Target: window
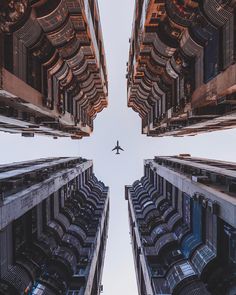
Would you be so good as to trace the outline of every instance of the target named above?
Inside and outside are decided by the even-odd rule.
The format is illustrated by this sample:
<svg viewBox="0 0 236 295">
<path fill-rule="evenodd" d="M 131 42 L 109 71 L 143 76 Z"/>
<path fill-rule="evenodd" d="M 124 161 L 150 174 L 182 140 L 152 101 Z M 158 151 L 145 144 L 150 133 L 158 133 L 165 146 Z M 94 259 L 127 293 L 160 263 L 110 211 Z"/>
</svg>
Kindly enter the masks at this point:
<svg viewBox="0 0 236 295">
<path fill-rule="evenodd" d="M 204 49 L 204 82 L 206 83 L 217 75 L 219 71 L 219 33 L 218 29 L 212 27 L 211 29 L 209 26 L 208 31 L 209 34 L 208 39 L 206 45 Z"/>
<path fill-rule="evenodd" d="M 198 202 L 194 201 L 193 203 L 192 210 L 192 228 L 193 236 L 194 234 L 196 240 L 202 240 L 202 207 Z"/>
<path fill-rule="evenodd" d="M 32 291 L 32 295 L 40 295 L 45 294 L 46 288 L 46 287 L 40 284 L 38 284 Z"/>
<path fill-rule="evenodd" d="M 173 205 L 176 210 L 178 207 L 178 197 L 179 191 L 177 187 L 174 187 L 174 204 Z"/>
<path fill-rule="evenodd" d="M 183 221 L 190 226 L 191 219 L 190 214 L 191 216 L 190 204 L 191 206 L 191 200 L 190 196 L 186 195 L 188 194 L 183 194 Z"/>
<path fill-rule="evenodd" d="M 196 274 L 195 273 L 191 265 L 187 263 L 183 265 L 180 265 L 181 271 L 183 272 L 184 276 L 188 276 Z"/>
<path fill-rule="evenodd" d="M 231 234 L 230 245 L 230 259 L 232 263 L 236 264 L 236 229 L 232 235 Z"/>
<path fill-rule="evenodd" d="M 35 207 L 31 210 L 32 214 L 32 234 L 35 235 L 36 238 L 37 234 L 37 207 Z"/>
<path fill-rule="evenodd" d="M 52 220 L 54 217 L 54 195 L 52 194 L 50 198 L 50 214 Z"/>
<path fill-rule="evenodd" d="M 4 37 L 4 55 L 5 67 L 8 71 L 13 72 L 13 41 L 13 37 L 12 33 L 11 35 L 6 34 Z"/>
<path fill-rule="evenodd" d="M 43 216 L 43 226 L 45 227 L 48 223 L 50 221 L 49 206 L 49 202 L 48 204 L 49 199 L 45 199 L 45 201 L 44 199 L 42 204 Z"/>
<path fill-rule="evenodd" d="M 172 204 L 172 184 L 167 181 L 166 182 L 166 196 L 169 203 L 170 204 Z"/>
<path fill-rule="evenodd" d="M 192 259 L 192 263 L 193 263 L 198 272 L 198 273 L 202 273 L 203 270 L 206 265 L 212 260 L 216 257 L 216 255 L 208 246 L 204 245 L 201 248 L 196 251 Z"/>
<path fill-rule="evenodd" d="M 67 295 L 79 295 L 80 293 L 81 292 L 77 289 L 78 290 L 69 290 L 67 293 Z"/>
<path fill-rule="evenodd" d="M 28 49 L 27 56 L 28 60 L 27 61 L 27 83 L 40 92 L 41 92 L 41 85 L 42 75 L 40 59 L 39 58 L 34 56 L 34 53 L 29 50 Z"/>
<path fill-rule="evenodd" d="M 204 230 L 205 242 L 208 247 L 214 252 L 216 252 L 217 244 L 217 217 L 207 210 L 205 210 L 205 215 Z"/>
<path fill-rule="evenodd" d="M 17 252 L 22 245 L 23 247 L 23 245 L 26 241 L 25 227 L 24 216 L 15 221 L 13 227 L 13 232 L 14 244 L 15 252 Z"/>
<path fill-rule="evenodd" d="M 159 193 L 162 194 L 163 194 L 163 178 L 159 176 Z"/>
</svg>

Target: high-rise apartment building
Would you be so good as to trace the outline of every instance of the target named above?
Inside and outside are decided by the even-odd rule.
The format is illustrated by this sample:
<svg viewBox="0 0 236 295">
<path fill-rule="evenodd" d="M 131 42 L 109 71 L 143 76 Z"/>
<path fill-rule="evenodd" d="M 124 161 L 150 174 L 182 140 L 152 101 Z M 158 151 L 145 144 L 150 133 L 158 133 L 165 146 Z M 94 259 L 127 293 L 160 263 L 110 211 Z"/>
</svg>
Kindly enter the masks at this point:
<svg viewBox="0 0 236 295">
<path fill-rule="evenodd" d="M 29 1 L 25 0 L 12 1 L 8 0 L 1 0 L 0 5 L 0 131 L 15 133 L 20 133 L 24 136 L 30 137 L 36 134 L 50 135 L 55 138 L 64 136 L 79 139 L 90 134 L 93 129 L 93 121 L 97 113 L 107 106 L 108 87 L 106 65 L 102 33 L 97 0 L 48 0 L 44 1 L 40 0 Z"/>
<path fill-rule="evenodd" d="M 145 173 L 141 180 L 136 182 L 131 186 L 126 186 L 126 198 L 128 202 L 131 238 L 139 292 L 140 295 L 159 295 L 163 294 L 184 295 L 231 295 L 236 294 L 236 163 L 225 162 L 191 157 L 186 155 L 171 157 L 157 157 L 153 160 L 145 160 Z"/>
<path fill-rule="evenodd" d="M 0 295 L 7 295 L 27 294 L 36 295 L 99 295 L 102 290 L 101 279 L 107 238 L 109 207 L 108 188 L 94 176 L 92 162 L 79 158 L 50 158 L 32 161 L 0 166 Z"/>
<path fill-rule="evenodd" d="M 193 135 L 203 132 L 232 128 L 236 126 L 236 28 L 235 24 L 236 14 L 236 6 L 235 1 L 208 0 L 200 1 L 163 0 L 159 1 L 151 0 L 136 0 L 132 34 L 130 41 L 130 48 L 127 77 L 128 81 L 128 106 L 133 108 L 142 117 L 142 133 L 152 136 L 174 136 Z"/>
</svg>

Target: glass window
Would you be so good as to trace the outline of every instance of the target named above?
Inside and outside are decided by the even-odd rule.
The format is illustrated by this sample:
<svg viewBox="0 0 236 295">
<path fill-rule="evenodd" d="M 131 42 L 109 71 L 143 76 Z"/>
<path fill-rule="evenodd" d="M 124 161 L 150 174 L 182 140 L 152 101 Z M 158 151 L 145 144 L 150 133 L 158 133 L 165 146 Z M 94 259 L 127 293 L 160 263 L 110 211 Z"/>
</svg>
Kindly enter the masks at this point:
<svg viewBox="0 0 236 295">
<path fill-rule="evenodd" d="M 181 271 L 183 272 L 184 276 L 188 276 L 196 274 L 195 273 L 193 270 L 192 266 L 189 264 L 187 263 L 183 265 L 180 265 Z"/>
<path fill-rule="evenodd" d="M 190 196 L 186 195 L 188 194 L 183 194 L 183 218 L 184 222 L 190 226 L 191 216 L 190 218 L 191 212 L 190 210 L 191 206 L 191 200 Z"/>
<path fill-rule="evenodd" d="M 233 263 L 236 264 L 236 233 L 234 239 L 231 239 L 230 244 L 230 258 Z"/>
</svg>

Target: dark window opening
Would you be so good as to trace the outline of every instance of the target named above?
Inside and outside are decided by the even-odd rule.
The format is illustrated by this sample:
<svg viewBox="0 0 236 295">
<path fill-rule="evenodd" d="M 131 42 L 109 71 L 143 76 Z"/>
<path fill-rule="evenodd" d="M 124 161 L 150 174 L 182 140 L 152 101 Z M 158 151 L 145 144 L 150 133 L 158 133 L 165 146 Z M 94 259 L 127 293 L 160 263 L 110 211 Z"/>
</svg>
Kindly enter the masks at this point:
<svg viewBox="0 0 236 295">
<path fill-rule="evenodd" d="M 13 73 L 13 36 L 11 35 L 5 35 L 4 38 L 4 66 L 9 72 Z"/>
</svg>

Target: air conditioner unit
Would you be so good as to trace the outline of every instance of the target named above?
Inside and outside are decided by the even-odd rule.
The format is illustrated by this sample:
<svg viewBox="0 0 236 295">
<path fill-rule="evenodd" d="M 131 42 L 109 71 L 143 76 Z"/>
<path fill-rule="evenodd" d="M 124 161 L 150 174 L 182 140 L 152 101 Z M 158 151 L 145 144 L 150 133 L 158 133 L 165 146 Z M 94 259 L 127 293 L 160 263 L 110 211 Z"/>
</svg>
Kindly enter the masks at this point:
<svg viewBox="0 0 236 295">
<path fill-rule="evenodd" d="M 173 112 L 173 108 L 170 108 L 167 112 L 167 117 L 168 119 L 172 118 Z"/>
<path fill-rule="evenodd" d="M 200 183 L 204 183 L 209 182 L 209 178 L 207 176 L 199 175 L 192 175 L 192 181 Z"/>
<path fill-rule="evenodd" d="M 21 136 L 22 135 L 24 137 L 34 137 L 34 133 L 30 132 L 22 132 Z"/>
<path fill-rule="evenodd" d="M 191 158 L 191 154 L 179 154 L 179 157 L 184 158 Z"/>
</svg>

